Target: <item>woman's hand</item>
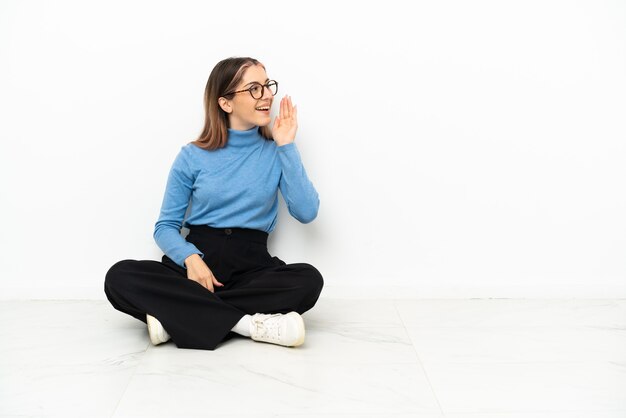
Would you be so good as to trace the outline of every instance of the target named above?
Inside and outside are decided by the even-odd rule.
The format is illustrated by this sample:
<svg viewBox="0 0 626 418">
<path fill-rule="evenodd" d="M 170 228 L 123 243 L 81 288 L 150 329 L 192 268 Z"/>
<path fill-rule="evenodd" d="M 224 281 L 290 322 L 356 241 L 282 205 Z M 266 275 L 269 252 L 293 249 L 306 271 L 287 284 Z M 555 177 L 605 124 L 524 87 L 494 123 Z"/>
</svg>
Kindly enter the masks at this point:
<svg viewBox="0 0 626 418">
<path fill-rule="evenodd" d="M 276 116 L 272 130 L 272 134 L 275 142 L 279 146 L 294 142 L 297 129 L 297 108 L 292 104 L 290 96 L 286 96 L 281 99 L 279 116 Z"/>
<path fill-rule="evenodd" d="M 199 254 L 193 254 L 185 259 L 185 264 L 187 268 L 187 275 L 188 279 L 196 281 L 211 292 L 214 293 L 214 286 L 225 286 L 215 278 L 212 272 L 200 256 Z"/>
</svg>

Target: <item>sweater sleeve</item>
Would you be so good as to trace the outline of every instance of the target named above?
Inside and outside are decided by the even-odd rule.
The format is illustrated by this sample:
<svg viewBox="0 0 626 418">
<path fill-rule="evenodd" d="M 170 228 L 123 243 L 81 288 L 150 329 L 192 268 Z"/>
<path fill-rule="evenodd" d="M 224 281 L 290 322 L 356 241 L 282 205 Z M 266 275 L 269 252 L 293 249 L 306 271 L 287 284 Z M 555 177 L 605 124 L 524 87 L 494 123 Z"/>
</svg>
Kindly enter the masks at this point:
<svg viewBox="0 0 626 418">
<path fill-rule="evenodd" d="M 281 163 L 282 169 L 279 186 L 282 195 L 287 205 L 289 213 L 300 222 L 304 223 L 308 223 L 314 220 L 318 214 L 319 204 L 319 197 L 317 192 L 307 175 L 301 160 L 296 144 L 294 142 L 277 147 L 279 159 Z"/>
<path fill-rule="evenodd" d="M 159 218 L 155 225 L 153 236 L 158 247 L 170 258 L 181 267 L 186 268 L 184 261 L 187 257 L 195 253 L 204 258 L 204 254 L 194 245 L 186 241 L 180 233 L 184 217 L 190 200 L 193 184 L 195 179 L 183 148 L 176 157 L 169 173 Z"/>
</svg>

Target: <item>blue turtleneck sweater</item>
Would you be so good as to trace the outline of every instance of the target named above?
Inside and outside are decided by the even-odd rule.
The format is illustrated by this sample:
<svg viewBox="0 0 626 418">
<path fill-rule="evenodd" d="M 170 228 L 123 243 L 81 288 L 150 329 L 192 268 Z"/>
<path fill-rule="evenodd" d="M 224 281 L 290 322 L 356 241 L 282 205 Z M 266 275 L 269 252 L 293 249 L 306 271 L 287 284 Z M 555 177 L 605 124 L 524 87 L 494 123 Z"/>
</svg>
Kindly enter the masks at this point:
<svg viewBox="0 0 626 418">
<path fill-rule="evenodd" d="M 273 141 L 266 140 L 259 132 L 258 126 L 246 131 L 228 129 L 228 139 L 226 147 L 211 151 L 204 150 L 191 143 L 183 146 L 173 163 L 168 178 L 159 218 L 155 225 L 153 236 L 160 249 L 177 264 L 186 269 L 184 260 L 194 253 L 205 256 L 195 245 L 185 240 L 180 233 L 182 226 L 203 225 L 218 228 L 240 227 L 260 230 L 270 233 L 276 226 L 279 188 L 292 216 L 303 223 L 311 222 L 317 215 L 319 204 L 318 194 L 307 176 L 295 143 L 279 146 Z"/>
</svg>

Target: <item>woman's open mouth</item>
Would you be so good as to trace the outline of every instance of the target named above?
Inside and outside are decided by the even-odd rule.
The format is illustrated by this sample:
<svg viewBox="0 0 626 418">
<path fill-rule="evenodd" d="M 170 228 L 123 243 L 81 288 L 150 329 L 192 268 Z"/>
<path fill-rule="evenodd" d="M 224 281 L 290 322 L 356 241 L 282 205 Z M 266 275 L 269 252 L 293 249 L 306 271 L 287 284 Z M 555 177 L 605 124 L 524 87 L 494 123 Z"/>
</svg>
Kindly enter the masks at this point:
<svg viewBox="0 0 626 418">
<path fill-rule="evenodd" d="M 269 113 L 270 107 L 268 106 L 261 106 L 263 107 L 259 107 L 255 108 L 256 110 L 261 112 L 264 113 Z"/>
</svg>

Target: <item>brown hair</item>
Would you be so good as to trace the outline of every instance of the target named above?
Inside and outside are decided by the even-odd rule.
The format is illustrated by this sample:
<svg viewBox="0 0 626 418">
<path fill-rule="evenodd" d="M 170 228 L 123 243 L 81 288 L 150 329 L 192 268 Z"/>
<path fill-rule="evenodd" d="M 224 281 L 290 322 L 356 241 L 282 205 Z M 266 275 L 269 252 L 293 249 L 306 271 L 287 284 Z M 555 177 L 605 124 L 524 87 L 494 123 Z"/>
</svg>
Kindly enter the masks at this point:
<svg viewBox="0 0 626 418">
<path fill-rule="evenodd" d="M 221 97 L 230 99 L 235 96 L 233 93 L 226 95 L 223 93 L 234 90 L 241 81 L 245 70 L 251 66 L 256 65 L 260 65 L 265 68 L 263 64 L 251 57 L 231 57 L 221 61 L 213 68 L 206 85 L 204 96 L 205 120 L 204 127 L 201 133 L 197 139 L 191 142 L 201 148 L 208 150 L 214 150 L 225 146 L 228 138 L 228 115 L 219 105 L 217 100 Z M 270 125 L 258 128 L 260 133 L 266 140 L 272 140 Z"/>
</svg>

